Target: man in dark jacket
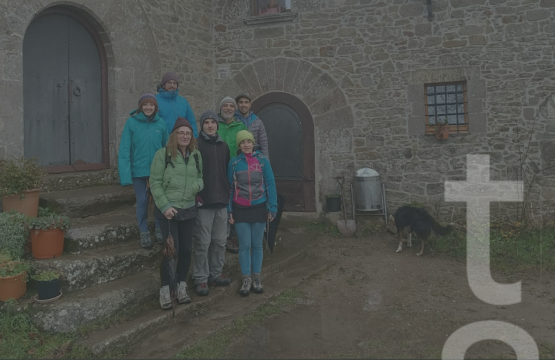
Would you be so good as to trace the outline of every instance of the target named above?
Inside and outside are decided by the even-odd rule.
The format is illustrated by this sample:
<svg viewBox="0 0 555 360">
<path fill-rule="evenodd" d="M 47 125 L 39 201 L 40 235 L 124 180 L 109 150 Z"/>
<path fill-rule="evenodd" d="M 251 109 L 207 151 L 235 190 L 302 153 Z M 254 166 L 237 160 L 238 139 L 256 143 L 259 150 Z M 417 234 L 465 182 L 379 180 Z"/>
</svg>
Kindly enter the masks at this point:
<svg viewBox="0 0 555 360">
<path fill-rule="evenodd" d="M 228 146 L 218 133 L 218 116 L 215 112 L 208 110 L 202 114 L 200 121 L 201 131 L 197 140 L 203 163 L 203 170 L 204 188 L 199 194 L 204 204 L 199 207 L 195 221 L 195 227 L 193 240 L 194 250 L 194 277 L 197 295 L 202 296 L 208 295 L 208 283 L 212 286 L 227 286 L 231 284 L 231 279 L 224 277 L 222 271 L 225 260 L 227 233 L 227 205 L 230 195 L 230 190 L 227 175 L 227 167 L 230 160 L 230 151 Z"/>
</svg>

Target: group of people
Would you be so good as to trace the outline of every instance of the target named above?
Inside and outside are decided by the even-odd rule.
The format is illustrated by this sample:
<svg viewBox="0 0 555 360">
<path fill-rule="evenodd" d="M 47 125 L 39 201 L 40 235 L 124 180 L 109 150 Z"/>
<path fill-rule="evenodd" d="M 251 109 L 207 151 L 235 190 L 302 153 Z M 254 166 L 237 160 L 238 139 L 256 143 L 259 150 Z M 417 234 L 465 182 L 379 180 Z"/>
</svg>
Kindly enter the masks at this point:
<svg viewBox="0 0 555 360">
<path fill-rule="evenodd" d="M 118 162 L 121 186 L 133 185 L 137 201 L 136 213 L 142 247 L 148 249 L 153 247 L 147 223 L 149 200 L 151 195 L 155 205 L 155 238 L 159 244 L 165 244 L 170 234 L 177 254 L 177 302 L 181 304 L 192 302 L 186 291 L 186 277 L 194 255 L 193 275 L 197 296 L 208 296 L 209 286 L 229 286 L 232 280 L 222 274 L 226 249 L 238 253 L 242 277 L 241 296 L 248 296 L 250 292 L 263 293 L 263 288 L 260 277 L 263 257 L 262 244 L 266 222 L 274 220 L 277 210 L 277 196 L 274 176 L 269 160 L 268 139 L 262 122 L 251 110 L 251 98 L 243 93 L 234 99 L 228 96 L 221 100 L 218 114 L 211 110 L 205 111 L 200 118 L 200 131 L 197 131 L 196 119 L 188 101 L 179 94 L 179 76 L 170 70 L 162 78 L 157 94 L 145 93 L 139 99 L 137 109 L 132 111 L 124 126 L 119 149 Z M 161 287 L 160 292 L 161 309 L 172 309 L 168 260 L 164 256 L 160 266 Z M 234 226 L 237 238 L 230 236 Z"/>
</svg>

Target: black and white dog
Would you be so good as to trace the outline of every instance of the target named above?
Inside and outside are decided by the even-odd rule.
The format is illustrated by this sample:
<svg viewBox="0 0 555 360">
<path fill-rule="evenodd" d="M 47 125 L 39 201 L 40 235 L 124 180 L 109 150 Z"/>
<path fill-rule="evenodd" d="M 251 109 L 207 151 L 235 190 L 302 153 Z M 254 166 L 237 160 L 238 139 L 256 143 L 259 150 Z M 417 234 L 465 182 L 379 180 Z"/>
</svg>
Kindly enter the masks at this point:
<svg viewBox="0 0 555 360">
<path fill-rule="evenodd" d="M 402 247 L 403 233 L 407 233 L 407 247 L 412 247 L 412 232 L 416 233 L 422 244 L 420 251 L 417 255 L 422 256 L 425 245 L 425 242 L 428 238 L 432 230 L 437 235 L 446 235 L 454 229 L 454 224 L 450 224 L 444 227 L 442 226 L 427 212 L 423 208 L 407 206 L 402 206 L 396 211 L 394 220 L 396 225 L 399 242 L 399 245 L 396 252 L 402 252 Z"/>
</svg>

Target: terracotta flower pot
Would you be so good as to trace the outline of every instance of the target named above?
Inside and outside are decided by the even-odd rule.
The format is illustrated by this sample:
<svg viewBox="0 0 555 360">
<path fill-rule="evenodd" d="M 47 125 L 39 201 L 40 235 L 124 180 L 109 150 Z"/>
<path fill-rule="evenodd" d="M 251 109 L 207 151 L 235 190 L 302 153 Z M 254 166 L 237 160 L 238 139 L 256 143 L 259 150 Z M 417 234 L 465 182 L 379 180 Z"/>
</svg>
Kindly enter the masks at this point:
<svg viewBox="0 0 555 360">
<path fill-rule="evenodd" d="M 18 212 L 26 215 L 30 217 L 37 217 L 38 212 L 39 202 L 40 189 L 32 189 L 34 190 L 25 191 L 21 200 L 19 195 L 5 196 L 2 199 L 2 203 L 3 211 L 8 212 L 6 211 L 14 210 Z"/>
<path fill-rule="evenodd" d="M 449 127 L 442 127 L 440 130 L 435 133 L 435 138 L 441 140 L 448 139 L 449 135 Z"/>
<path fill-rule="evenodd" d="M 37 259 L 45 259 L 59 257 L 62 255 L 63 251 L 65 230 L 59 229 L 51 229 L 47 230 L 37 229 L 31 229 L 31 245 L 33 257 Z"/>
<path fill-rule="evenodd" d="M 8 277 L 0 277 L 0 301 L 6 301 L 12 298 L 16 300 L 22 297 L 26 292 L 26 272 L 23 272 L 17 275 Z"/>
</svg>

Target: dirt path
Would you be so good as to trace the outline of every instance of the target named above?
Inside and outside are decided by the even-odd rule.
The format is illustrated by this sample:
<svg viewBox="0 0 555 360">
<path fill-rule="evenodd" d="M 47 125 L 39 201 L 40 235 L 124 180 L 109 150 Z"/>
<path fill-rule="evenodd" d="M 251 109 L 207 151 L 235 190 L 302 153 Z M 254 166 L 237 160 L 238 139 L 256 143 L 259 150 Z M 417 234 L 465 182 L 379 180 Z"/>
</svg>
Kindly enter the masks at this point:
<svg viewBox="0 0 555 360">
<path fill-rule="evenodd" d="M 229 357 L 258 359 L 269 358 L 439 358 L 446 339 L 462 326 L 478 321 L 489 320 L 501 320 L 518 326 L 527 331 L 536 341 L 542 358 L 555 358 L 555 304 L 555 286 L 549 274 L 530 274 L 522 280 L 522 303 L 509 306 L 492 306 L 481 301 L 472 293 L 467 281 L 465 265 L 450 258 L 428 252 L 421 258 L 416 256 L 417 248 L 407 248 L 400 254 L 395 254 L 396 245 L 393 235 L 382 233 L 366 238 L 340 239 L 322 235 L 317 241 L 320 245 L 313 249 L 316 257 L 334 261 L 335 265 L 311 280 L 301 290 L 307 295 L 302 303 L 288 312 L 269 319 L 233 344 L 228 353 Z M 468 358 L 515 358 L 514 351 L 504 343 L 495 341 L 482 341 L 472 346 L 466 353 Z M 497 282 L 512 282 L 518 280 L 493 275 Z"/>
</svg>

